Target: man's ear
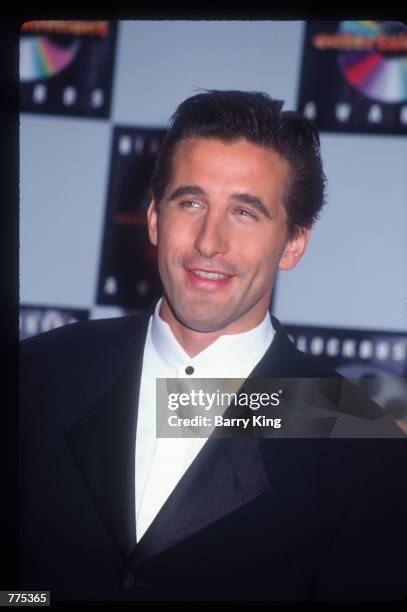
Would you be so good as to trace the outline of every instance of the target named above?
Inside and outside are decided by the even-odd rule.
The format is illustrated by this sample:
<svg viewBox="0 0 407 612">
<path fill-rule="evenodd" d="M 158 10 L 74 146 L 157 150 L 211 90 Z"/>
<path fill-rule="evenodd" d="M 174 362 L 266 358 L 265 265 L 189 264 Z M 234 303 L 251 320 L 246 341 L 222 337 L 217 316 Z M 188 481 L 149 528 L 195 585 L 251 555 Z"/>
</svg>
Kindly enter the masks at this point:
<svg viewBox="0 0 407 612">
<path fill-rule="evenodd" d="M 288 241 L 280 258 L 278 268 L 281 270 L 289 270 L 295 267 L 302 257 L 309 241 L 311 230 L 310 228 L 300 228 L 292 239 Z"/>
<path fill-rule="evenodd" d="M 158 228 L 157 230 L 158 222 L 158 205 L 153 197 L 151 201 L 147 211 L 148 229 L 149 236 L 151 243 L 155 246 L 157 246 L 158 238 Z"/>
</svg>

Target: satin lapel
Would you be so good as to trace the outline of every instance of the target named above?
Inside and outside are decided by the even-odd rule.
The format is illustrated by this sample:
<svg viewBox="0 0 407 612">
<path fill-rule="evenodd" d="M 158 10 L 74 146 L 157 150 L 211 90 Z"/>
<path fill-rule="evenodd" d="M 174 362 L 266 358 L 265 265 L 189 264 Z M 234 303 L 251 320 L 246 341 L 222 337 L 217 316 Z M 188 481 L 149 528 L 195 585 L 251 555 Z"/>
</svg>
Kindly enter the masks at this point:
<svg viewBox="0 0 407 612">
<path fill-rule="evenodd" d="M 110 535 L 124 556 L 126 558 L 136 544 L 135 529 L 135 454 L 134 456 L 138 401 L 144 345 L 149 317 L 149 313 L 140 317 L 130 317 L 135 321 L 132 328 L 130 319 L 126 324 L 126 337 L 113 347 L 108 355 L 103 355 L 98 364 L 94 365 L 82 382 L 82 389 L 92 409 L 66 433 L 65 438 L 85 480 L 94 503 Z"/>
<path fill-rule="evenodd" d="M 135 568 L 145 560 L 156 555 L 224 517 L 268 490 L 270 486 L 270 479 L 263 461 L 259 441 L 255 439 L 218 439 L 209 440 L 188 469 L 134 550 L 126 565 Z"/>
</svg>

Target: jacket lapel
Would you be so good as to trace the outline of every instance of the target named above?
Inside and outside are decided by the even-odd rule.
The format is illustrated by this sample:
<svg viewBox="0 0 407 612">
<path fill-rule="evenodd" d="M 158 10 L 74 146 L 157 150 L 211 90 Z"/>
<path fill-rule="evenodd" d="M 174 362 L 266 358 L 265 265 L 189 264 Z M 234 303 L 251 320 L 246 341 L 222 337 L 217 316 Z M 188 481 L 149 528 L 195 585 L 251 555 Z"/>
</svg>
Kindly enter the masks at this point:
<svg viewBox="0 0 407 612">
<path fill-rule="evenodd" d="M 217 439 L 211 438 L 206 443 L 172 493 L 134 550 L 126 565 L 135 569 L 144 561 L 171 547 L 231 513 L 268 490 L 270 486 L 270 479 L 261 455 L 259 441 L 255 439 Z"/>
<path fill-rule="evenodd" d="M 89 489 L 91 496 L 107 530 L 125 559 L 136 544 L 135 519 L 135 458 L 134 454 L 139 392 L 143 353 L 150 312 L 145 315 L 127 317 L 119 339 L 115 346 L 111 346 L 108 354 L 104 354 L 97 363 L 91 364 L 88 372 L 81 382 L 81 388 L 91 408 L 65 435 L 66 442 L 74 456 L 83 477 Z"/>
</svg>

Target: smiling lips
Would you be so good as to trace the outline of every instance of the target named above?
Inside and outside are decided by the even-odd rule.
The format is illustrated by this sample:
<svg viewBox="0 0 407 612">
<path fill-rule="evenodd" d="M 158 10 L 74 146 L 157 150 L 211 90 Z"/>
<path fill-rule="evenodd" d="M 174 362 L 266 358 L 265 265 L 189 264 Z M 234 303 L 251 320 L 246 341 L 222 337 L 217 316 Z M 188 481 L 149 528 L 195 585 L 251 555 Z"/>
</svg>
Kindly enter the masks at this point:
<svg viewBox="0 0 407 612">
<path fill-rule="evenodd" d="M 225 287 L 233 277 L 233 275 L 224 274 L 218 271 L 212 271 L 201 269 L 188 269 L 186 270 L 189 281 L 192 286 L 200 289 L 213 290 Z"/>
</svg>

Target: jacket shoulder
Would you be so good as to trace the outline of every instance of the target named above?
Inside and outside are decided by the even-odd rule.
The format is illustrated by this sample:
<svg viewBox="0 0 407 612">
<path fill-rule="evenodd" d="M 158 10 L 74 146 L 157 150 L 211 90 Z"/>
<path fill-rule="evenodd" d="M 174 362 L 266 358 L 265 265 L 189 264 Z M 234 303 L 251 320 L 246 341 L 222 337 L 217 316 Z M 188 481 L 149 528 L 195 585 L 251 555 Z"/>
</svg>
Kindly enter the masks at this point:
<svg viewBox="0 0 407 612">
<path fill-rule="evenodd" d="M 295 359 L 297 363 L 298 371 L 301 372 L 301 377 L 308 378 L 308 377 L 323 378 L 335 378 L 342 377 L 338 372 L 327 363 L 321 359 L 312 355 L 302 352 L 293 345 L 293 356 L 295 353 Z"/>
<path fill-rule="evenodd" d="M 147 313 L 79 322 L 66 325 L 22 341 L 20 345 L 20 369 L 23 377 L 34 376 L 38 379 L 42 372 L 49 372 L 66 367 L 71 370 L 80 369 L 92 360 L 98 359 L 105 353 L 126 342 L 139 342 L 147 330 L 149 317 Z"/>
<path fill-rule="evenodd" d="M 267 357 L 277 363 L 276 369 L 279 375 L 287 377 L 306 378 L 337 378 L 341 375 L 325 361 L 315 356 L 307 354 L 299 350 L 290 339 L 283 325 L 275 316 L 271 316 L 272 323 L 275 330 L 275 338 L 268 353 Z"/>
</svg>

